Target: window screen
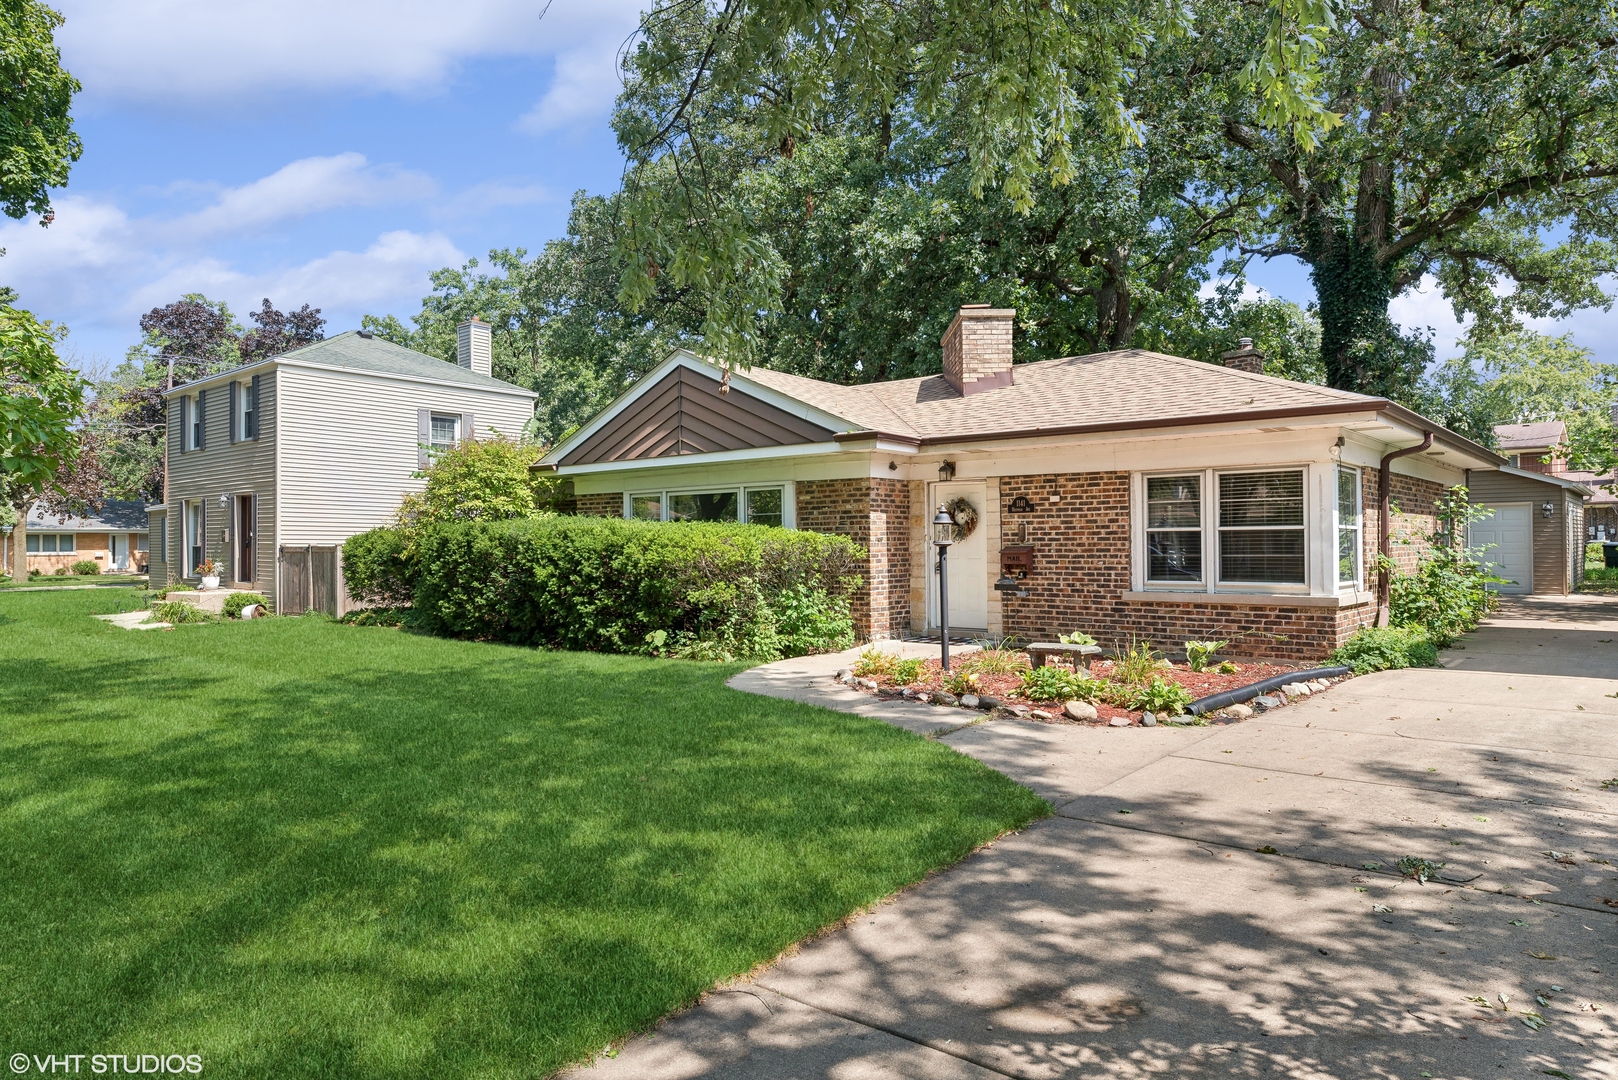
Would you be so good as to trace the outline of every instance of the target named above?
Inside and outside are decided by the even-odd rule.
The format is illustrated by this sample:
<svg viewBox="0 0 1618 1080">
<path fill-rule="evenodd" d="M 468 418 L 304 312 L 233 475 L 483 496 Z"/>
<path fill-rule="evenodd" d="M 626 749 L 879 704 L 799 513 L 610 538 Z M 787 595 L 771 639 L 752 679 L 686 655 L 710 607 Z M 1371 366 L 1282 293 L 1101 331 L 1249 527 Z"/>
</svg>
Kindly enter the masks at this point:
<svg viewBox="0 0 1618 1080">
<path fill-rule="evenodd" d="M 1286 584 L 1305 583 L 1305 559 L 1303 473 L 1299 471 L 1227 474 L 1218 476 L 1220 580 L 1230 582 Z"/>
<path fill-rule="evenodd" d="M 747 523 L 780 527 L 783 523 L 783 490 L 779 488 L 750 489 L 745 492 L 746 517 Z"/>
<path fill-rule="evenodd" d="M 1199 582 L 1203 580 L 1200 484 L 1200 476 L 1148 477 L 1146 502 L 1147 522 L 1147 579 L 1154 582 Z"/>
<path fill-rule="evenodd" d="M 738 520 L 738 494 L 734 491 L 707 494 L 677 494 L 669 496 L 669 521 L 715 521 L 734 522 Z"/>
</svg>

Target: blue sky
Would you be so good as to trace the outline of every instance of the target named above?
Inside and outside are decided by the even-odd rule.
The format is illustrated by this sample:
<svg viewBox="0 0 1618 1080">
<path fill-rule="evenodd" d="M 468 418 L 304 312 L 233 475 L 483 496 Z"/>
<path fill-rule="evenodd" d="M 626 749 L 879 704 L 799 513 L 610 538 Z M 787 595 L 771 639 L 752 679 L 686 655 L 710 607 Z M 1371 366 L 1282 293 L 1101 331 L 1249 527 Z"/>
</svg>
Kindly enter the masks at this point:
<svg viewBox="0 0 1618 1080">
<path fill-rule="evenodd" d="M 330 333 L 355 327 L 363 313 L 415 313 L 430 271 L 505 246 L 535 249 L 564 231 L 571 192 L 615 189 L 622 167 L 606 119 L 618 87 L 614 55 L 633 29 L 641 0 L 554 0 L 542 20 L 543 0 L 390 0 L 56 0 L 68 21 L 58 36 L 66 64 L 85 85 L 75 110 L 86 153 L 56 198 L 56 221 L 49 229 L 9 220 L 0 226 L 0 281 L 19 289 L 25 307 L 71 327 L 66 351 L 87 370 L 104 370 L 137 340 L 140 313 L 192 291 L 227 300 L 240 317 L 267 296 L 281 308 L 307 303 L 323 309 Z M 1399 299 L 1393 314 L 1408 325 L 1433 325 L 1445 350 L 1458 332 L 1446 303 L 1431 291 Z M 1276 294 L 1306 303 L 1313 294 L 1300 267 L 1292 262 L 1253 266 L 1251 280 Z M 1615 316 L 1591 311 L 1550 330 L 1570 330 L 1602 359 L 1618 359 L 1611 342 Z"/>
</svg>

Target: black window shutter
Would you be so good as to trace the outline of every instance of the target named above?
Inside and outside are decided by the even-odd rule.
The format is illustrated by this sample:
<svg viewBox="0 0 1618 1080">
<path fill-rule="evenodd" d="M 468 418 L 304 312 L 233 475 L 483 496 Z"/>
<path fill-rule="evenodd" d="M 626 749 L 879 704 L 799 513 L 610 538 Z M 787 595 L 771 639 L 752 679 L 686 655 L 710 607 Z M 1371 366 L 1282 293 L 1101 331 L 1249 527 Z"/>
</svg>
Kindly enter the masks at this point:
<svg viewBox="0 0 1618 1080">
<path fill-rule="evenodd" d="M 177 426 L 179 434 L 178 448 L 181 453 L 186 452 L 189 435 L 189 397 L 183 396 L 177 400 L 177 410 L 178 415 Z"/>
<path fill-rule="evenodd" d="M 197 449 L 204 449 L 206 440 L 206 419 L 205 390 L 199 390 L 197 395 L 196 404 Z"/>
<path fill-rule="evenodd" d="M 257 439 L 259 435 L 260 422 L 259 413 L 260 391 L 260 375 L 255 374 L 252 378 L 250 387 L 251 429 L 247 437 Z"/>
<path fill-rule="evenodd" d="M 234 444 L 238 439 L 238 419 L 241 407 L 241 389 L 239 383 L 232 381 L 229 385 L 229 441 Z"/>
<path fill-rule="evenodd" d="M 475 418 L 473 413 L 463 413 L 461 416 L 461 441 L 465 442 L 475 440 L 476 436 Z"/>
<path fill-rule="evenodd" d="M 418 467 L 425 469 L 429 463 L 428 445 L 431 439 L 431 412 L 427 409 L 418 409 Z"/>
</svg>

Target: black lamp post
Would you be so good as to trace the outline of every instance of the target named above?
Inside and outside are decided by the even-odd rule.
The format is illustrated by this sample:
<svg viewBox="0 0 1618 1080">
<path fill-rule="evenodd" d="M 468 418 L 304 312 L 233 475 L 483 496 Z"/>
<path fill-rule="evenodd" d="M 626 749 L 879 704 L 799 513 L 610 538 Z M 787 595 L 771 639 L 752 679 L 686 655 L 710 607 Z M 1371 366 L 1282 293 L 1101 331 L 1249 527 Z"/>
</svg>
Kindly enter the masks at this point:
<svg viewBox="0 0 1618 1080">
<path fill-rule="evenodd" d="M 943 671 L 949 672 L 947 571 L 947 550 L 954 542 L 954 520 L 941 504 L 933 521 L 933 541 L 938 550 L 938 564 L 941 643 L 941 662 Z"/>
</svg>

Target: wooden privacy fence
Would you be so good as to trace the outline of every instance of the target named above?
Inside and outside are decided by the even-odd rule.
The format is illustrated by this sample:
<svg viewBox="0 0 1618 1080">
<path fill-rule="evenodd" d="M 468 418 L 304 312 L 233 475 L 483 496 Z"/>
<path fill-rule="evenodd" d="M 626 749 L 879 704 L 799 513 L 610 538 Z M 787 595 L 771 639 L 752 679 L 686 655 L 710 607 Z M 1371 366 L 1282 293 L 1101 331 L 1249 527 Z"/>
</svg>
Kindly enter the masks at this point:
<svg viewBox="0 0 1618 1080">
<path fill-rule="evenodd" d="M 312 611 L 319 611 L 335 617 L 344 614 L 348 609 L 346 590 L 341 568 L 340 547 L 313 545 L 283 545 L 280 549 L 280 587 L 277 603 L 278 614 L 297 615 Z"/>
</svg>

